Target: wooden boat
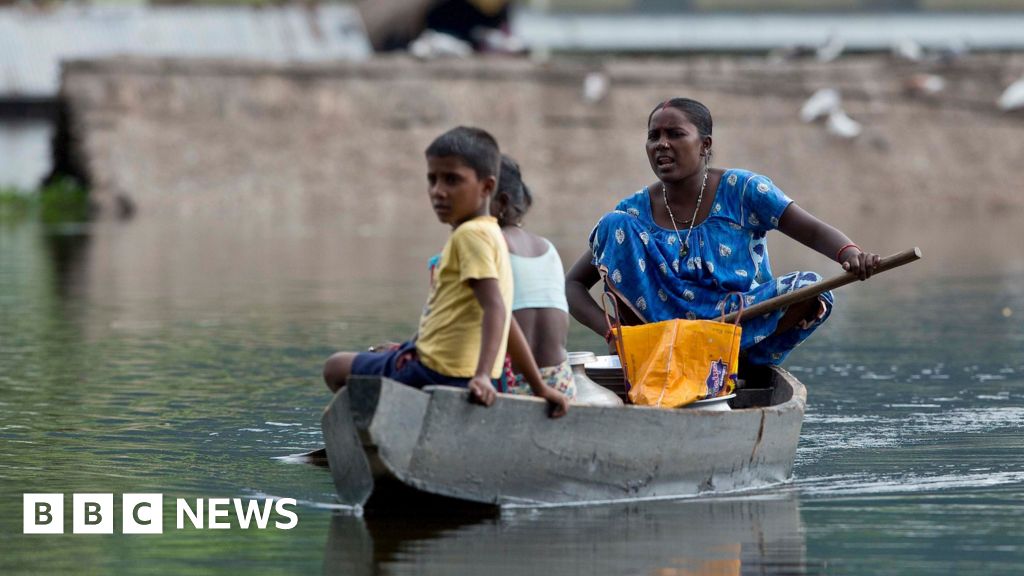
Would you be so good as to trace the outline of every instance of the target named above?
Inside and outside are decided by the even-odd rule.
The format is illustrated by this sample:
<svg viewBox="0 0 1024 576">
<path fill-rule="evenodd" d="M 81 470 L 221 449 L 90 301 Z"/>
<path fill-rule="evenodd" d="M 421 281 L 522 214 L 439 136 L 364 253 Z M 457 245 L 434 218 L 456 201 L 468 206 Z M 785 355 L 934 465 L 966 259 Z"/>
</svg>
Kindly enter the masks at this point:
<svg viewBox="0 0 1024 576">
<path fill-rule="evenodd" d="M 791 475 L 806 402 L 805 387 L 783 368 L 771 367 L 746 375 L 727 412 L 629 406 L 621 407 L 573 406 L 565 418 L 549 419 L 544 401 L 530 397 L 501 395 L 491 408 L 470 403 L 465 389 L 442 386 L 415 389 L 382 377 L 355 377 L 332 398 L 321 419 L 329 466 L 341 503 L 356 506 L 392 501 L 391 495 L 413 491 L 483 504 L 537 506 L 675 498 L 759 488 L 787 481 Z"/>
<path fill-rule="evenodd" d="M 747 368 L 741 364 L 736 396 L 728 400 L 730 410 L 665 409 L 635 406 L 574 406 L 565 418 L 549 420 L 544 402 L 533 397 L 503 396 L 489 409 L 468 402 L 466 390 L 448 387 L 411 388 L 383 378 L 353 378 L 333 399 L 321 418 L 327 458 L 341 503 L 357 506 L 396 501 L 395 494 L 412 494 L 418 504 L 426 494 L 497 506 L 521 505 L 534 506 L 664 499 L 760 488 L 787 481 L 791 477 L 806 401 L 806 388 L 793 376 L 779 367 Z M 754 317 L 813 297 L 859 280 L 854 273 L 845 273 L 748 307 L 742 313 Z M 875 268 L 874 275 L 922 258 L 917 247 L 882 259 Z M 622 382 L 604 377 L 596 379 L 622 397 L 626 393 Z M 303 461 L 317 461 L 320 450 L 298 456 Z M 739 311 L 724 316 L 725 323 L 738 319 Z"/>
</svg>

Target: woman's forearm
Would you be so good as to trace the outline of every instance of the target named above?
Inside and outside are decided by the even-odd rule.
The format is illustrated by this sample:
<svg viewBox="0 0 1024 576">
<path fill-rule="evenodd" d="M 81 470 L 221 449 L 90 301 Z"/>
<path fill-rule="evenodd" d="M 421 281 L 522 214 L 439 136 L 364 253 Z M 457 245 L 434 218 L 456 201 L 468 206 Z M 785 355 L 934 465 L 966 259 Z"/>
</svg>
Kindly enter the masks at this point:
<svg viewBox="0 0 1024 576">
<path fill-rule="evenodd" d="M 804 245 L 834 260 L 838 260 L 838 252 L 846 246 L 853 244 L 852 240 L 844 233 L 811 214 L 793 202 L 784 212 L 779 224 L 779 230 Z"/>
<path fill-rule="evenodd" d="M 599 335 L 604 335 L 607 330 L 607 323 L 604 312 L 590 294 L 588 288 L 577 282 L 566 281 L 566 295 L 570 312 L 573 318 Z"/>
<path fill-rule="evenodd" d="M 604 335 L 607 330 L 607 325 L 602 308 L 592 298 L 589 291 L 601 278 L 591 261 L 592 255 L 588 249 L 579 258 L 566 275 L 565 291 L 570 313 L 573 318 L 599 335 Z"/>
</svg>

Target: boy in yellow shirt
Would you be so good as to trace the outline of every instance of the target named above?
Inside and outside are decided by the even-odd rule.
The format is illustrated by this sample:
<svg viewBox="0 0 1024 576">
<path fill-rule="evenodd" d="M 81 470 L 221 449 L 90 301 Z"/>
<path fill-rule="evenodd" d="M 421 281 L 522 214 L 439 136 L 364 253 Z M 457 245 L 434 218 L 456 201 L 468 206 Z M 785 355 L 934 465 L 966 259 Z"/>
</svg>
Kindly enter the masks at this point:
<svg viewBox="0 0 1024 576">
<path fill-rule="evenodd" d="M 421 316 L 417 337 L 388 352 L 336 353 L 330 357 L 324 366 L 324 379 L 330 390 L 336 391 L 345 384 L 349 375 L 381 375 L 417 387 L 434 384 L 444 384 L 468 387 L 471 398 L 487 406 L 494 402 L 497 394 L 490 380 L 500 378 L 507 347 L 515 365 L 525 366 L 524 373 L 534 394 L 552 403 L 552 416 L 561 416 L 568 409 L 568 398 L 543 382 L 525 338 L 511 316 L 513 285 L 508 248 L 495 218 L 489 215 L 489 201 L 496 188 L 500 164 L 500 152 L 496 141 L 488 132 L 477 128 L 459 127 L 440 135 L 426 150 L 430 202 L 439 220 L 453 229 L 435 268 L 431 291 Z"/>
</svg>

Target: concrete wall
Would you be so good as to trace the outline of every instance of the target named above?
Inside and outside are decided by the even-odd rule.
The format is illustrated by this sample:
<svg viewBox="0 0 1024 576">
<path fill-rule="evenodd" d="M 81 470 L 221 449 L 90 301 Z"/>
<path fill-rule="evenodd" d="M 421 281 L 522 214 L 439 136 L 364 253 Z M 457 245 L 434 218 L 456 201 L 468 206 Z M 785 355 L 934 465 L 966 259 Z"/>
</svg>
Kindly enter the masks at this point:
<svg viewBox="0 0 1024 576">
<path fill-rule="evenodd" d="M 433 137 L 455 124 L 476 124 L 493 131 L 506 151 L 517 157 L 540 200 L 530 219 L 550 232 L 570 214 L 591 218 L 612 206 L 616 199 L 654 180 L 643 150 L 647 113 L 668 96 L 685 95 L 707 103 L 715 116 L 715 164 L 764 172 L 806 208 L 829 215 L 978 214 L 1024 208 L 1017 174 L 1024 137 L 1024 115 L 1000 113 L 993 103 L 1004 88 L 1024 72 L 1024 55 L 973 55 L 950 65 L 902 63 L 887 56 L 850 56 L 825 65 L 806 59 L 773 64 L 760 57 L 716 57 L 532 61 L 511 59 L 420 62 L 398 57 L 355 63 L 291 66 L 173 60 L 108 60 L 71 62 L 63 70 L 62 92 L 69 105 L 71 142 L 95 187 L 95 198 L 110 214 L 118 196 L 145 215 L 261 218 L 296 223 L 326 216 L 350 223 L 386 223 L 395 211 L 418 210 L 427 218 L 425 195 L 423 150 Z M 801 124 L 797 114 L 807 95 L 824 86 L 840 87 L 848 113 L 866 127 L 852 142 L 831 137 L 820 124 Z M 927 70 L 946 77 L 947 90 L 933 97 L 910 96 L 903 88 L 907 78 Z M 611 93 L 600 103 L 586 104 L 580 96 L 583 76 L 601 69 L 611 78 Z"/>
</svg>

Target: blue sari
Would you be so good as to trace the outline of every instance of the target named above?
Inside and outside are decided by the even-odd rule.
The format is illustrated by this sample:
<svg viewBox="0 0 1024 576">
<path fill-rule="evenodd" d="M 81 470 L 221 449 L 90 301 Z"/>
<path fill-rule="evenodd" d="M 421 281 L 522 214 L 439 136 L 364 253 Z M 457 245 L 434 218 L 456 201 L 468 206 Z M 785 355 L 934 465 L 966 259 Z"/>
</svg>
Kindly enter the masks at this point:
<svg viewBox="0 0 1024 576">
<path fill-rule="evenodd" d="M 603 216 L 589 237 L 593 263 L 611 282 L 620 298 L 645 323 L 678 318 L 713 319 L 739 309 L 738 299 L 729 293 L 739 292 L 748 306 L 820 281 L 822 277 L 813 272 L 794 272 L 778 277 L 772 275 L 765 234 L 776 228 L 782 214 L 792 201 L 766 177 L 748 171 L 731 169 L 725 171 L 714 194 L 711 213 L 690 234 L 686 256 L 681 258 L 680 241 L 686 241 L 687 229 L 673 230 L 660 227 L 652 220 L 650 191 L 646 187 L 619 202 L 613 211 Z M 830 315 L 834 301 L 833 293 L 827 291 L 821 297 L 827 307 L 824 316 L 807 329 L 797 327 L 780 334 L 773 334 L 785 308 L 754 318 L 743 318 L 741 348 L 753 364 L 779 364 Z"/>
</svg>

